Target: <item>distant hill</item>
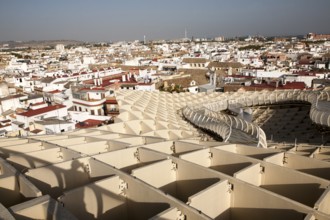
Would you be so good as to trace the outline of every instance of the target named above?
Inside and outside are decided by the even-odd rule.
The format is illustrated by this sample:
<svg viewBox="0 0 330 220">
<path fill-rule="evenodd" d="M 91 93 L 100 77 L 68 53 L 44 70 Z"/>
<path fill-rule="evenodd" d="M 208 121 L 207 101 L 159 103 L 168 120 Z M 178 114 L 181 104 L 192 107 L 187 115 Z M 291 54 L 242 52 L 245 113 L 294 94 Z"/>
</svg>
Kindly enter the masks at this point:
<svg viewBox="0 0 330 220">
<path fill-rule="evenodd" d="M 70 45 L 84 44 L 85 42 L 73 40 L 44 40 L 40 41 L 0 41 L 0 47 L 2 47 L 2 45 L 7 44 L 9 48 L 25 47 L 38 48 L 43 48 L 49 46 L 51 47 L 57 45 L 57 44 Z"/>
</svg>

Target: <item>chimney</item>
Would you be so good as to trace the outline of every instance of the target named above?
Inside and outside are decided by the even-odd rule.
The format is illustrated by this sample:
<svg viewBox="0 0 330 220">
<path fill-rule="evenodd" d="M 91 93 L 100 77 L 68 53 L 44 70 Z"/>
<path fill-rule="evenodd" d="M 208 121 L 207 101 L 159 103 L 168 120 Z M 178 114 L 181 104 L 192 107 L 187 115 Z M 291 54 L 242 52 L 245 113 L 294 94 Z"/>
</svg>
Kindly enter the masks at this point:
<svg viewBox="0 0 330 220">
<path fill-rule="evenodd" d="M 122 82 L 126 82 L 126 78 L 125 75 L 122 75 Z"/>
<path fill-rule="evenodd" d="M 98 79 L 94 78 L 94 85 L 97 86 L 97 80 Z"/>
</svg>

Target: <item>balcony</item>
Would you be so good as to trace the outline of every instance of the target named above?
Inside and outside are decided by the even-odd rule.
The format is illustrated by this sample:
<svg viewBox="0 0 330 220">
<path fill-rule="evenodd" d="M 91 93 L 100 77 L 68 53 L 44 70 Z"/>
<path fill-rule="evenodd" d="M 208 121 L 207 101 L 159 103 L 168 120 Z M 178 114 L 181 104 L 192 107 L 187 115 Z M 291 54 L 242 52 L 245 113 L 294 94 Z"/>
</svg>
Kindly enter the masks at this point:
<svg viewBox="0 0 330 220">
<path fill-rule="evenodd" d="M 93 99 L 87 99 L 89 98 L 83 99 L 73 98 L 72 100 L 74 104 L 76 104 L 88 106 L 96 106 L 103 105 L 105 103 L 106 99 L 104 98 L 99 100 Z"/>
</svg>

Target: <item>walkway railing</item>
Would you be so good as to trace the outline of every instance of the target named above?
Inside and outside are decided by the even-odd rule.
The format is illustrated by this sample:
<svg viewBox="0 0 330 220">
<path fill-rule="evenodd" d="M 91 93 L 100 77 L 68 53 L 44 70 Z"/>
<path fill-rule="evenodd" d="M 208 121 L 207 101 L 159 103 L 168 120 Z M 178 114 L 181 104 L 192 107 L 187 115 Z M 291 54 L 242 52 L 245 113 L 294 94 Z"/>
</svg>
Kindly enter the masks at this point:
<svg viewBox="0 0 330 220">
<path fill-rule="evenodd" d="M 258 147 L 261 147 L 266 148 L 267 146 L 267 141 L 266 136 L 263 130 L 257 125 L 253 123 L 247 122 L 247 121 L 240 118 L 225 114 L 220 112 L 216 112 L 208 109 L 205 109 L 205 115 L 211 116 L 213 118 L 219 119 L 219 120 L 224 122 L 229 125 L 232 129 L 235 129 L 240 130 L 247 134 L 251 136 L 252 139 L 257 139 L 258 141 Z"/>
<path fill-rule="evenodd" d="M 184 117 L 193 124 L 198 127 L 204 129 L 211 131 L 219 135 L 225 141 L 223 142 L 227 142 L 231 134 L 231 126 L 225 122 L 215 118 L 213 118 L 204 114 L 202 114 L 195 110 L 197 110 L 198 109 L 193 109 L 188 106 L 184 108 L 182 112 Z"/>
<path fill-rule="evenodd" d="M 246 92 L 240 93 L 241 92 L 227 94 L 220 100 L 216 97 L 213 101 L 209 101 L 196 106 L 186 106 L 183 110 L 184 117 L 196 126 L 213 131 L 222 137 L 224 141 L 228 141 L 232 133 L 232 129 L 238 129 L 258 140 L 258 147 L 267 147 L 267 140 L 264 131 L 257 125 L 235 117 L 220 112 L 227 109 L 239 109 L 245 107 L 283 103 L 300 102 L 307 102 L 311 104 L 310 117 L 313 122 L 320 125 L 330 127 L 330 92 L 326 91 L 312 91 L 290 90 L 282 90 L 280 91 Z"/>
</svg>

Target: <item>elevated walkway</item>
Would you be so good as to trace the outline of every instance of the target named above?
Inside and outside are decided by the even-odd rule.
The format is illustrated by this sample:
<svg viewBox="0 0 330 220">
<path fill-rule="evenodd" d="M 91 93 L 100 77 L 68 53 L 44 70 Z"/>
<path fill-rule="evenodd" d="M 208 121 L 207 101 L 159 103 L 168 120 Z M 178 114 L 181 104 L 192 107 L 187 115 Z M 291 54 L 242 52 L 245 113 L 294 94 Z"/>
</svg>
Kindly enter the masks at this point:
<svg viewBox="0 0 330 220">
<path fill-rule="evenodd" d="M 226 93 L 222 94 L 217 97 L 210 97 L 200 104 L 189 105 L 183 108 L 183 114 L 186 119 L 196 126 L 209 130 L 221 136 L 225 141 L 229 141 L 232 134 L 233 136 L 232 129 L 237 129 L 247 134 L 250 138 L 251 142 L 256 138 L 258 147 L 267 147 L 266 134 L 260 126 L 264 124 L 272 118 L 276 122 L 278 122 L 279 116 L 285 115 L 288 123 L 293 117 L 297 120 L 303 120 L 306 116 L 303 114 L 297 114 L 295 110 L 291 111 L 280 109 L 277 116 L 274 112 L 268 108 L 265 110 L 256 110 L 257 118 L 259 125 L 221 113 L 222 111 L 230 109 L 235 109 L 235 111 L 248 107 L 269 105 L 291 103 L 310 103 L 310 108 L 309 115 L 312 122 L 318 125 L 330 128 L 330 117 L 329 92 L 300 91 L 294 90 L 287 90 L 283 91 L 274 91 Z M 285 135 L 279 131 L 283 131 L 284 127 L 280 127 L 275 123 L 271 121 L 274 125 L 270 127 L 278 130 L 276 131 L 266 131 L 275 133 L 280 138 L 284 138 Z M 293 130 L 295 129 L 294 125 L 287 124 L 286 129 Z M 213 126 L 206 124 L 210 121 L 215 121 L 219 124 Z M 311 134 L 310 140 L 316 138 Z M 303 122 L 301 126 L 306 126 Z M 257 131 L 257 134 L 253 131 Z"/>
</svg>

